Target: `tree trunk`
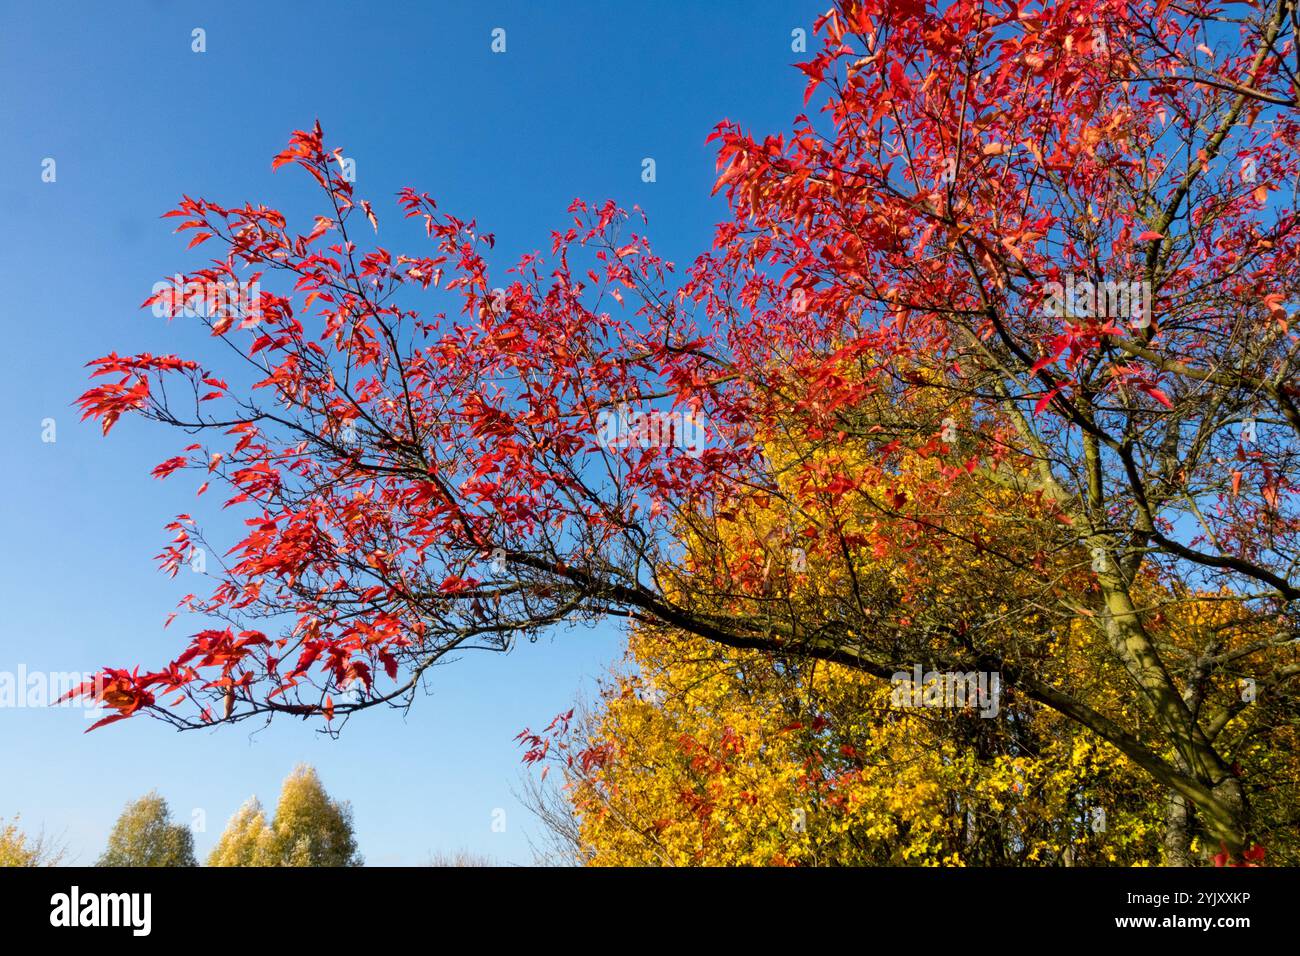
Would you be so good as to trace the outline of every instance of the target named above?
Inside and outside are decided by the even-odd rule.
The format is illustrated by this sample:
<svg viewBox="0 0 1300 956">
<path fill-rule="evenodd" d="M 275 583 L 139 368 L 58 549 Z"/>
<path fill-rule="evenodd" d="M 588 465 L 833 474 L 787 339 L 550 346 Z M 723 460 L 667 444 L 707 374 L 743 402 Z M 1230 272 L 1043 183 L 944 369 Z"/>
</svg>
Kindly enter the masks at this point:
<svg viewBox="0 0 1300 956">
<path fill-rule="evenodd" d="M 1172 867 L 1186 867 L 1192 865 L 1191 852 L 1191 810 L 1185 797 L 1175 791 L 1171 791 L 1168 796 L 1164 842 L 1164 865 Z"/>
</svg>

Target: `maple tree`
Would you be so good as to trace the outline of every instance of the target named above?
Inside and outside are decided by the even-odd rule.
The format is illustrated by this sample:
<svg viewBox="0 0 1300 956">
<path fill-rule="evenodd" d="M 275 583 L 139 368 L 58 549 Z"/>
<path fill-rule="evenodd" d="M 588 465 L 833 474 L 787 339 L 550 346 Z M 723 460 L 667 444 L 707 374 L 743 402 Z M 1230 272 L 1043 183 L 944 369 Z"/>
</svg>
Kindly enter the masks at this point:
<svg viewBox="0 0 1300 956">
<path fill-rule="evenodd" d="M 1297 69 L 1295 1 L 1227 3 L 844 0 L 817 23 L 825 44 L 802 68 L 815 109 L 786 134 L 757 138 L 726 122 L 715 133 L 729 218 L 680 284 L 615 204 L 573 203 L 571 223 L 494 285 L 488 265 L 494 238 L 410 188 L 397 197 L 403 216 L 423 226 L 430 248 L 411 256 L 361 241 L 380 217 L 355 191 L 318 126 L 297 133 L 272 165 L 298 167 L 318 184 L 324 208 L 304 233 L 270 207 L 185 197 L 171 213 L 194 246 L 221 245 L 221 256 L 182 279 L 205 289 L 266 280 L 250 304 L 215 298 L 198 318 L 223 345 L 202 358 L 105 355 L 80 405 L 106 432 L 126 413 L 158 420 L 196 438 L 154 474 L 196 470 L 245 518 L 247 533 L 225 554 L 213 594 L 187 596 L 181 608 L 213 620 L 160 670 L 110 668 L 82 689 L 115 710 L 106 722 L 146 712 L 185 727 L 283 714 L 323 717 L 331 728 L 364 708 L 409 702 L 431 666 L 459 648 L 499 649 L 560 621 L 614 616 L 740 649 L 825 661 L 883 678 L 914 663 L 1000 672 L 1007 694 L 1035 702 L 1110 744 L 1169 794 L 1168 858 L 1181 861 L 1198 834 L 1227 861 L 1258 860 L 1254 791 L 1232 749 L 1295 721 L 1297 462 Z M 1001 640 L 1007 619 L 1056 637 L 1081 630 L 1107 650 L 1097 674 L 1139 704 L 1140 719 L 1057 685 L 1042 653 Z M 780 507 L 783 521 L 728 574 L 692 561 L 692 541 L 721 540 L 743 497 L 757 493 Z M 1213 594 L 1242 611 L 1187 648 L 1165 642 L 1150 595 Z M 998 485 L 1035 540 L 969 534 L 951 491 L 966 474 Z M 602 440 L 602 415 L 631 406 L 708 422 L 707 443 Z M 840 566 L 839 588 L 813 602 L 782 600 L 789 575 L 771 573 L 794 549 Z M 928 556 L 945 550 L 985 563 L 985 584 L 950 594 L 925 572 Z M 174 574 L 206 540 L 195 519 L 178 515 L 161 563 Z M 841 525 L 841 508 L 864 500 L 877 512 L 879 530 L 866 537 Z M 905 490 L 887 488 L 905 455 L 930 460 Z M 188 310 L 185 288 L 157 292 L 146 304 L 180 315 Z M 1041 572 L 1062 554 L 1077 557 L 1076 573 L 1050 581 Z M 916 577 L 891 579 L 872 564 L 893 556 Z M 1258 698 L 1232 694 L 1241 679 L 1254 680 Z M 996 629 L 985 617 L 991 602 L 1007 605 Z M 417 292 L 440 300 L 417 311 Z"/>
<path fill-rule="evenodd" d="M 627 668 L 604 687 L 596 709 L 564 716 L 543 735 L 526 735 L 530 759 L 560 772 L 570 815 L 554 813 L 535 786 L 527 796 L 554 840 L 586 863 L 619 865 L 692 864 L 1142 864 L 1178 856 L 1209 861 L 1216 849 L 1170 819 L 1160 787 L 1127 757 L 1090 730 L 1024 695 L 991 695 L 993 705 L 966 697 L 957 707 L 932 709 L 909 697 L 915 675 L 894 676 L 888 685 L 842 664 L 764 651 L 733 651 L 678 631 L 641 625 L 631 637 Z M 817 486 L 798 486 L 804 471 L 790 467 L 800 442 L 768 440 L 782 498 L 757 492 L 739 497 L 725 522 L 695 523 L 681 534 L 691 566 L 675 586 L 692 588 L 691 604 L 751 620 L 825 621 L 840 617 L 847 594 L 871 603 L 904 586 L 915 596 L 908 624 L 892 637 L 895 655 L 923 661 L 943 652 L 944 621 L 980 620 L 979 651 L 1010 659 L 1074 699 L 1133 729 L 1143 746 L 1162 747 L 1095 626 L 1084 617 L 1053 613 L 1052 598 L 1085 595 L 1093 588 L 1088 555 L 1077 548 L 1048 554 L 1040 545 L 1053 520 L 977 470 L 945 482 L 942 502 L 922 497 L 939 462 L 920 454 L 903 455 L 894 474 L 866 482 L 867 460 L 855 460 L 851 441 L 816 453 L 834 457 L 855 481 L 855 495 L 838 500 Z M 1214 644 L 1229 654 L 1270 633 L 1271 623 L 1220 592 L 1174 593 L 1149 574 L 1134 584 L 1155 638 L 1171 657 L 1193 657 Z M 1227 742 L 1242 776 L 1264 797 L 1254 809 L 1253 828 L 1279 863 L 1297 851 L 1290 823 L 1298 784 L 1293 713 L 1283 707 L 1257 716 L 1246 733 Z M 872 557 L 843 559 L 839 548 L 790 558 L 780 548 L 788 510 L 836 527 L 840 542 Z M 931 525 L 929 547 L 896 540 L 901 518 Z M 1206 707 L 1231 706 L 1236 687 L 1206 687 Z"/>
<path fill-rule="evenodd" d="M 985 721 L 976 714 L 897 709 L 888 686 L 836 663 L 774 659 L 754 651 L 724 652 L 699 638 L 655 636 L 634 640 L 634 671 L 607 686 L 597 713 L 572 717 L 544 762 L 559 773 L 576 819 L 578 857 L 588 865 L 1066 865 L 1137 864 L 1158 860 L 1163 827 L 1159 788 L 1115 750 L 1047 709 L 1019 707 L 1014 721 Z"/>
</svg>

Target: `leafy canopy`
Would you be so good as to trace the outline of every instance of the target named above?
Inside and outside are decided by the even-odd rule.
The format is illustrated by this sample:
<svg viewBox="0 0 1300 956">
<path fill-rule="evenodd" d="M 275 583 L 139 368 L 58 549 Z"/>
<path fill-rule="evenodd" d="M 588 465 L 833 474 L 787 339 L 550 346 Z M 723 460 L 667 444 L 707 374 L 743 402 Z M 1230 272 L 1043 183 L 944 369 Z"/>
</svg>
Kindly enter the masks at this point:
<svg viewBox="0 0 1300 956">
<path fill-rule="evenodd" d="M 1183 5 L 1166 1 L 842 0 L 818 22 L 824 45 L 806 64 L 806 109 L 784 133 L 757 137 L 727 122 L 714 132 L 728 217 L 680 282 L 614 204 L 575 203 L 548 246 L 503 273 L 489 267 L 494 237 L 412 188 L 401 191 L 393 237 L 421 225 L 419 245 L 402 254 L 365 237 L 381 226 L 317 126 L 297 132 L 271 165 L 301 170 L 320 190 L 320 214 L 293 227 L 275 208 L 186 197 L 166 215 L 215 257 L 182 278 L 205 292 L 256 281 L 248 299 L 164 288 L 145 304 L 206 326 L 218 343 L 198 357 L 112 354 L 98 358 L 81 408 L 107 432 L 127 413 L 160 421 L 187 438 L 154 475 L 192 471 L 246 522 L 232 548 L 211 546 L 194 516 L 177 515 L 160 561 L 173 574 L 199 549 L 224 556 L 212 594 L 186 596 L 181 609 L 209 619 L 159 670 L 110 668 L 85 688 L 124 718 L 144 712 L 186 727 L 286 714 L 336 722 L 369 707 L 407 704 L 432 666 L 465 647 L 502 649 L 557 622 L 617 615 L 736 648 L 832 662 L 883 678 L 926 657 L 946 670 L 997 669 L 1008 687 L 1107 741 L 1170 795 L 1173 846 L 1201 839 L 1235 859 L 1257 859 L 1255 806 L 1270 793 L 1244 775 L 1234 750 L 1294 722 L 1300 515 L 1296 313 L 1300 225 L 1292 188 L 1300 169 L 1295 66 L 1296 0 Z M 1095 675 L 1140 712 L 1109 711 L 1069 685 L 1042 648 L 1011 648 L 976 608 L 917 629 L 937 586 L 928 557 L 958 539 L 1000 578 L 1022 581 L 1038 559 L 1020 540 L 962 534 L 948 489 L 964 472 L 997 484 L 1034 519 L 1045 562 L 1069 554 L 1076 574 L 1045 581 L 1037 604 L 1018 583 L 1007 594 L 1010 619 L 1050 619 L 1053 634 L 1081 626 L 1106 648 Z M 819 520 L 782 519 L 807 551 L 850 556 L 811 617 L 754 603 L 755 568 L 722 579 L 692 560 L 686 531 L 729 515 L 753 491 L 790 507 L 809 488 L 826 497 Z M 838 523 L 838 509 L 915 455 L 931 461 L 902 499 L 883 498 L 875 546 L 910 550 L 912 576 L 886 586 L 874 553 Z M 1243 606 L 1233 625 L 1189 648 L 1166 644 L 1151 595 L 1212 594 Z M 670 424 L 611 442 L 602 424 L 628 407 Z M 765 453 L 764 442 L 787 432 L 799 440 L 792 459 Z M 703 446 L 682 448 L 679 425 L 707 422 Z M 1259 693 L 1230 697 L 1248 679 Z"/>
<path fill-rule="evenodd" d="M 314 768 L 300 764 L 284 781 L 273 821 L 268 824 L 260 804 L 255 797 L 246 802 L 230 820 L 208 858 L 208 866 L 268 866 L 327 867 L 360 866 L 363 862 L 356 845 L 350 805 L 336 801 L 328 796 Z"/>
<path fill-rule="evenodd" d="M 167 803 L 158 793 L 152 792 L 127 805 L 115 823 L 109 836 L 107 846 L 95 865 L 103 867 L 185 867 L 198 865 L 193 850 L 193 835 L 189 827 L 172 821 Z"/>
</svg>

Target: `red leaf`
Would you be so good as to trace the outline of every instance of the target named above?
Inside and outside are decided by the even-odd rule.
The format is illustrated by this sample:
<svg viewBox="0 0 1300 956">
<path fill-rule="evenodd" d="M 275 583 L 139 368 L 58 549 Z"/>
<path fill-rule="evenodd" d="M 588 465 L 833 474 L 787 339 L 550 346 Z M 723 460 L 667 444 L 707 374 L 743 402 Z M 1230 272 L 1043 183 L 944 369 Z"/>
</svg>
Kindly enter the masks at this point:
<svg viewBox="0 0 1300 956">
<path fill-rule="evenodd" d="M 128 718 L 132 714 L 122 713 L 117 713 L 101 719 L 90 726 L 82 733 L 88 733 L 98 728 L 114 722 Z"/>
<path fill-rule="evenodd" d="M 152 474 L 155 478 L 162 479 L 167 477 L 175 471 L 185 466 L 187 462 L 186 458 L 182 456 L 177 456 L 163 462 L 158 465 L 152 470 Z"/>
<path fill-rule="evenodd" d="M 1145 393 L 1167 408 L 1173 409 L 1173 404 L 1164 391 L 1155 386 L 1144 385 L 1140 386 Z"/>
</svg>

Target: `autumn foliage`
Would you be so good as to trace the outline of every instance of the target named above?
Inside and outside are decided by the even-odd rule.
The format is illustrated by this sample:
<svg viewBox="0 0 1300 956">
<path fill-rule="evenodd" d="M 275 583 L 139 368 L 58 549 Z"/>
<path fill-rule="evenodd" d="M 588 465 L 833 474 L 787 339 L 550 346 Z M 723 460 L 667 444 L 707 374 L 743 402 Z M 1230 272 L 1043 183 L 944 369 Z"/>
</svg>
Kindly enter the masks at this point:
<svg viewBox="0 0 1300 956">
<path fill-rule="evenodd" d="M 159 421 L 188 436 L 156 476 L 187 472 L 245 522 L 239 540 L 211 547 L 197 518 L 177 515 L 160 563 L 174 574 L 199 547 L 224 556 L 214 591 L 181 602 L 208 621 L 158 670 L 110 668 L 91 692 L 122 717 L 146 712 L 185 727 L 285 713 L 327 722 L 412 697 L 430 667 L 458 648 L 500 649 L 557 622 L 615 616 L 747 662 L 788 660 L 796 681 L 832 681 L 831 701 L 875 700 L 881 679 L 911 667 L 999 672 L 1010 707 L 1120 767 L 1126 801 L 1163 802 L 1161 854 L 1174 863 L 1220 847 L 1224 862 L 1256 861 L 1296 783 L 1275 753 L 1296 727 L 1299 393 L 1296 383 L 1300 167 L 1295 0 L 1211 5 L 1106 0 L 1054 3 L 845 1 L 818 22 L 824 46 L 806 63 L 806 110 L 783 135 L 758 136 L 725 122 L 714 133 L 727 212 L 713 245 L 679 277 L 615 205 L 575 202 L 545 248 L 500 273 L 489 268 L 494 236 L 411 188 L 397 196 L 397 219 L 358 196 L 319 126 L 298 132 L 272 163 L 306 174 L 321 198 L 316 218 L 292 225 L 274 208 L 186 197 L 166 216 L 212 260 L 182 277 L 205 288 L 257 283 L 254 299 L 189 312 L 184 291 L 158 292 L 145 305 L 206 325 L 217 340 L 202 356 L 102 356 L 80 406 L 108 432 L 127 413 Z M 706 445 L 603 439 L 602 416 L 628 406 L 707 421 Z M 846 741 L 896 759 L 895 746 L 971 748 L 951 727 Z M 867 841 L 864 858 L 947 860 L 947 822 L 909 854 Z M 377 242 L 414 225 L 421 233 L 405 255 Z M 1001 770 L 981 764 L 963 786 L 992 786 Z M 1005 748 L 1008 726 L 980 731 Z"/>
<path fill-rule="evenodd" d="M 232 817 L 207 858 L 207 865 L 221 867 L 342 867 L 363 865 L 354 834 L 351 806 L 329 798 L 314 768 L 301 764 L 285 779 L 273 818 L 269 822 L 257 797 L 250 798 Z"/>
<path fill-rule="evenodd" d="M 1142 768 L 1090 730 L 1024 694 L 1001 694 L 996 713 L 974 701 L 953 710 L 900 705 L 913 684 L 882 681 L 843 664 L 777 653 L 728 649 L 674 630 L 642 626 L 633 634 L 626 663 L 607 680 L 593 706 L 571 710 L 540 734 L 524 734 L 528 760 L 557 775 L 577 826 L 571 841 L 578 858 L 595 865 L 1142 865 L 1161 862 L 1169 798 Z M 943 504 L 914 498 L 936 461 L 907 455 L 897 473 L 873 488 L 852 465 L 859 494 L 833 515 L 844 535 L 871 553 L 870 563 L 804 555 L 804 566 L 754 561 L 784 517 L 767 494 L 746 496 L 713 540 L 697 528 L 681 536 L 692 556 L 691 582 L 710 581 L 714 590 L 694 594 L 697 606 L 727 594 L 727 609 L 739 616 L 824 620 L 846 592 L 871 597 L 905 585 L 921 598 L 904 632 L 918 661 L 942 652 L 933 639 L 949 614 L 982 621 L 982 641 L 1088 706 L 1133 726 L 1146 747 L 1162 747 L 1094 624 L 1046 608 L 1044 581 L 1058 581 L 1066 594 L 1086 594 L 1094 587 L 1087 554 L 1049 554 L 1040 544 L 1052 521 L 977 472 L 948 481 Z M 1172 658 L 1185 659 L 1209 644 L 1238 652 L 1270 633 L 1271 620 L 1253 618 L 1227 593 L 1166 593 L 1152 574 L 1135 584 L 1156 637 Z M 1291 859 L 1297 849 L 1290 826 L 1297 770 L 1293 721 L 1260 721 L 1233 747 L 1240 774 L 1263 785 L 1254 810 L 1256 834 L 1266 834 L 1274 863 Z M 900 515 L 929 522 L 942 541 L 923 548 L 889 538 Z M 781 497 L 804 515 L 828 519 L 832 498 L 819 490 L 790 488 Z M 1239 688 L 1222 684 L 1207 688 L 1209 707 L 1232 706 Z M 743 602 L 719 579 L 751 576 Z M 1209 862 L 1218 847 L 1190 838 L 1188 849 Z M 784 463 L 780 442 L 767 443 L 768 455 Z"/>
</svg>

